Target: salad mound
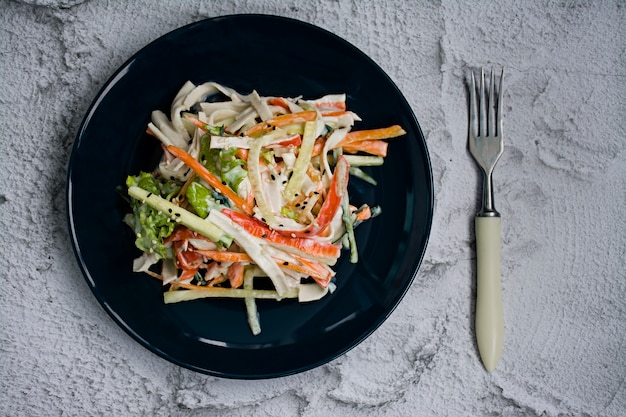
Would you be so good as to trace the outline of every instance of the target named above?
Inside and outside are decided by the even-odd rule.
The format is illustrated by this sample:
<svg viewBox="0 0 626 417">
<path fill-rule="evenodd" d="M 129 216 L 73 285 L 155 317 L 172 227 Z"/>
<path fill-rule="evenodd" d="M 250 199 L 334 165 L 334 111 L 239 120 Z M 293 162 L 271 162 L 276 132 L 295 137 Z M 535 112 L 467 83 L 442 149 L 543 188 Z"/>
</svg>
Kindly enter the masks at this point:
<svg viewBox="0 0 626 417">
<path fill-rule="evenodd" d="M 164 154 L 154 171 L 129 176 L 126 181 L 132 211 L 124 219 L 135 234 L 135 246 L 143 252 L 133 263 L 133 271 L 147 273 L 163 282 L 165 304 L 213 297 L 244 298 L 250 329 L 256 336 L 261 330 L 255 299 L 275 299 L 296 298 L 303 303 L 318 300 L 334 289 L 335 272 L 332 268 L 346 247 L 352 263 L 358 262 L 358 251 L 354 234 L 355 227 L 381 213 L 379 206 L 351 205 L 348 193 L 348 182 L 352 176 L 375 185 L 376 181 L 361 168 L 382 165 L 387 152 L 387 139 L 405 135 L 405 131 L 399 125 L 367 130 L 351 130 L 360 117 L 347 109 L 345 94 L 331 94 L 315 99 L 261 96 L 255 91 L 246 95 L 214 82 L 195 85 L 188 80 L 174 98 L 169 116 L 159 110 L 153 111 L 146 131 L 161 142 Z"/>
</svg>

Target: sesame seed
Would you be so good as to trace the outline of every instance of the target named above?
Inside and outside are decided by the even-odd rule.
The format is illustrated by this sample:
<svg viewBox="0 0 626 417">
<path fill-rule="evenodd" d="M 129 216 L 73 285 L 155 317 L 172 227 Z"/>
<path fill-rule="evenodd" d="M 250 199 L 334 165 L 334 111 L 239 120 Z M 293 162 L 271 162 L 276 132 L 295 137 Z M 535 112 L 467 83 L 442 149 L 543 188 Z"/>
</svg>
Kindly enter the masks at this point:
<svg viewBox="0 0 626 417">
<path fill-rule="evenodd" d="M 295 233 L 291 233 L 291 235 L 289 235 L 293 238 L 297 238 L 296 237 Z"/>
</svg>

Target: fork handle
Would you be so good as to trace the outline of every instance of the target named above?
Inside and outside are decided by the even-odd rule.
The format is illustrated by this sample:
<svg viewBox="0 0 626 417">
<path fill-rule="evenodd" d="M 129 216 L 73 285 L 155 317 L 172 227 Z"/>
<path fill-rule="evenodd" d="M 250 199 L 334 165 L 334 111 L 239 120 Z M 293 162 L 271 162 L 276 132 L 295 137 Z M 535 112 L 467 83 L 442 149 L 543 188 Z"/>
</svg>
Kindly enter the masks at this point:
<svg viewBox="0 0 626 417">
<path fill-rule="evenodd" d="M 482 362 L 488 372 L 492 372 L 500 360 L 503 344 L 504 326 L 500 270 L 501 220 L 499 216 L 484 217 L 476 216 L 475 221 L 476 251 L 477 259 L 477 284 L 475 328 L 478 347 Z"/>
</svg>

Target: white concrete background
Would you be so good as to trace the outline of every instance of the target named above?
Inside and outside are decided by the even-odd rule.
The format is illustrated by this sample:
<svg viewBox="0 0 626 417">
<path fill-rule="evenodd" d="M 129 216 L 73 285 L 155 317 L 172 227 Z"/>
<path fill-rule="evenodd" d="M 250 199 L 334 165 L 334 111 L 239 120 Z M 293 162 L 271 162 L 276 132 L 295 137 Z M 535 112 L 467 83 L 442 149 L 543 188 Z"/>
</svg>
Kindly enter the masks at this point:
<svg viewBox="0 0 626 417">
<path fill-rule="evenodd" d="M 0 237 L 0 415 L 7 416 L 392 416 L 626 416 L 626 3 L 622 1 L 427 1 L 138 0 L 0 0 Z M 403 302 L 380 329 L 354 350 L 325 366 L 294 376 L 264 381 L 225 380 L 197 374 L 172 365 L 144 349 L 117 327 L 92 296 L 73 257 L 65 220 L 65 180 L 67 163 L 77 129 L 89 103 L 114 70 L 142 46 L 172 29 L 205 18 L 234 13 L 276 14 L 311 22 L 344 37 L 378 62 L 406 95 L 427 137 L 434 170 L 436 207 L 432 236 L 422 268 Z M 485 373 L 478 358 L 472 331 L 474 286 L 472 220 L 477 206 L 478 172 L 466 149 L 467 114 L 465 81 L 472 67 L 507 66 L 505 105 L 506 146 L 496 172 L 497 204 L 503 215 L 503 283 L 506 327 L 505 346 L 501 362 L 494 374 Z"/>
</svg>

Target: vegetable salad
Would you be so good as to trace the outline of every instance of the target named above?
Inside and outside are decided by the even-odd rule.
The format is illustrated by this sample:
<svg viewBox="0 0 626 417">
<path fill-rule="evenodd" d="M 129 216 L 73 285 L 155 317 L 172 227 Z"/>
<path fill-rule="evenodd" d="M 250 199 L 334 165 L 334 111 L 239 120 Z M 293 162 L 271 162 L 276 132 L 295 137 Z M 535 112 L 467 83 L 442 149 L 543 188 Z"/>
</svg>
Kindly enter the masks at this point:
<svg viewBox="0 0 626 417">
<path fill-rule="evenodd" d="M 162 143 L 163 157 L 153 172 L 142 172 L 128 177 L 126 183 L 132 211 L 124 218 L 135 234 L 135 244 L 143 254 L 133 262 L 133 270 L 146 273 L 163 281 L 165 304 L 214 297 L 243 298 L 252 334 L 262 331 L 255 300 L 297 298 L 303 303 L 318 300 L 334 289 L 334 267 L 345 248 L 352 262 L 358 262 L 358 251 L 354 234 L 355 227 L 380 213 L 380 207 L 350 204 L 348 185 L 350 178 L 357 177 L 375 186 L 376 182 L 361 167 L 382 165 L 387 152 L 387 139 L 405 135 L 405 131 L 398 125 L 368 130 L 352 130 L 360 118 L 346 107 L 346 94 L 332 94 L 316 99 L 261 96 L 255 91 L 246 95 L 214 82 L 197 85 L 187 81 L 175 97 L 168 115 L 159 110 L 153 111 L 146 131 Z"/>
</svg>

